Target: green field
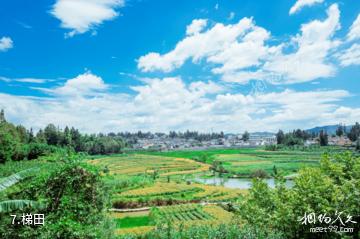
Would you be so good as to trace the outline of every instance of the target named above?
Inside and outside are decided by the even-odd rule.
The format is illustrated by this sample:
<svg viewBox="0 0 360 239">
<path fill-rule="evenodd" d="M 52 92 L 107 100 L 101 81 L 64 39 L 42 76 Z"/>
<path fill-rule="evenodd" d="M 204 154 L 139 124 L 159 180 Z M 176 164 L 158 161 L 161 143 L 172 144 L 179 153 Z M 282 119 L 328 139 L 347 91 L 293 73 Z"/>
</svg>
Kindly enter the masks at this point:
<svg viewBox="0 0 360 239">
<path fill-rule="evenodd" d="M 344 150 L 344 149 L 337 147 L 315 147 L 310 149 L 305 147 L 299 147 L 291 150 L 267 151 L 261 148 L 222 149 L 212 149 L 204 151 L 180 151 L 158 152 L 146 152 L 145 154 L 153 156 L 160 156 L 191 159 L 199 161 L 206 160 L 203 162 L 210 165 L 215 161 L 221 162 L 223 166 L 230 176 L 250 177 L 252 173 L 258 170 L 264 170 L 269 175 L 272 173 L 274 166 L 285 175 L 290 175 L 296 173 L 300 168 L 307 167 L 317 167 L 322 155 L 327 152 L 329 153 L 340 152 Z"/>
<path fill-rule="evenodd" d="M 150 221 L 148 216 L 141 216 L 137 217 L 128 217 L 115 219 L 117 228 L 131 228 L 150 225 Z"/>
<path fill-rule="evenodd" d="M 305 149 L 300 147 L 293 149 L 283 149 L 276 151 L 268 151 L 262 148 L 224 149 L 196 151 L 148 152 L 136 152 L 106 156 L 73 158 L 84 166 L 91 168 L 98 172 L 99 179 L 108 188 L 111 202 L 107 209 L 113 209 L 104 216 L 113 222 L 117 235 L 139 235 L 156 230 L 161 225 L 165 225 L 169 223 L 175 228 L 181 227 L 188 228 L 195 226 L 209 226 L 216 229 L 221 224 L 242 223 L 235 220 L 240 213 L 230 206 L 239 205 L 247 199 L 251 194 L 248 189 L 228 188 L 223 186 L 207 185 L 200 183 L 214 177 L 242 177 L 247 178 L 255 176 L 253 173 L 260 170 L 266 172 L 268 177 L 272 177 L 274 165 L 280 175 L 287 176 L 300 177 L 297 172 L 303 167 L 316 168 L 320 166 L 320 160 L 326 152 L 335 153 L 344 151 L 344 149 L 336 147 L 328 147 Z M 53 155 L 36 160 L 19 162 L 11 161 L 2 166 L 0 174 L 0 180 L 20 170 L 36 167 L 39 168 L 41 177 L 33 183 L 41 182 L 43 176 L 49 175 L 59 167 L 65 167 L 71 161 L 64 161 L 62 156 Z M 28 181 L 23 181 L 5 191 L 10 195 L 25 195 L 21 188 L 26 188 Z M 226 171 L 221 173 L 212 168 L 215 162 L 220 163 Z M 61 180 L 62 176 L 55 179 Z M 71 166 L 68 171 L 72 172 Z M 2 200 L 8 199 L 4 196 Z"/>
<path fill-rule="evenodd" d="M 219 202 L 235 202 L 248 193 L 246 189 L 231 189 L 220 186 L 204 185 L 193 181 L 193 177 L 211 177 L 214 173 L 211 169 L 213 162 L 220 162 L 227 172 L 221 176 L 228 177 L 251 177 L 255 171 L 264 170 L 270 178 L 275 166 L 282 175 L 295 175 L 302 167 L 318 167 L 323 154 L 327 152 L 340 152 L 344 149 L 333 147 L 323 147 L 321 148 L 305 149 L 301 148 L 275 151 L 267 151 L 263 148 L 219 149 L 214 150 L 192 151 L 146 152 L 134 152 L 106 157 L 94 157 L 88 162 L 104 169 L 103 177 L 108 184 L 112 186 L 113 190 L 111 199 L 113 208 L 122 209 L 148 207 L 153 209 L 149 209 L 148 214 L 128 213 L 117 213 L 112 215 L 115 219 L 119 234 L 137 234 L 150 230 L 158 223 L 163 220 L 177 224 L 184 224 L 188 225 L 199 224 L 209 224 L 221 221 L 231 220 L 232 214 L 217 206 L 200 206 L 199 203 L 204 202 L 214 203 Z"/>
</svg>

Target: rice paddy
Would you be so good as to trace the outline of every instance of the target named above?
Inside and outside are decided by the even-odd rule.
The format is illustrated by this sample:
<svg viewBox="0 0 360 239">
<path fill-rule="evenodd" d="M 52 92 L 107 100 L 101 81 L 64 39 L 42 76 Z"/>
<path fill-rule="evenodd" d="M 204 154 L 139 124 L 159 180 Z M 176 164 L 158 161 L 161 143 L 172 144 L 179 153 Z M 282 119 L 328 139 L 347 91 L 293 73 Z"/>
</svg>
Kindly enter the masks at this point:
<svg viewBox="0 0 360 239">
<path fill-rule="evenodd" d="M 109 214 L 117 224 L 117 234 L 140 234 L 150 231 L 159 223 L 165 221 L 178 225 L 190 226 L 196 224 L 212 224 L 229 222 L 234 218 L 234 214 L 225 210 L 220 206 L 225 203 L 234 202 L 241 199 L 243 195 L 247 193 L 247 189 L 235 189 L 198 183 L 194 178 L 211 177 L 214 173 L 211 167 L 215 161 L 220 162 L 226 171 L 224 176 L 248 177 L 257 170 L 263 170 L 270 176 L 275 167 L 284 175 L 290 175 L 295 173 L 304 166 L 317 167 L 324 150 L 304 151 L 300 150 L 284 151 L 268 151 L 252 148 L 247 149 L 210 150 L 200 151 L 144 152 L 102 157 L 89 160 L 90 164 L 95 164 L 104 169 L 103 175 L 113 188 L 112 201 L 113 208 L 130 210 L 126 212 L 113 212 Z M 142 211 L 131 211 L 132 208 L 142 208 Z M 198 160 L 204 154 L 207 160 Z"/>
</svg>

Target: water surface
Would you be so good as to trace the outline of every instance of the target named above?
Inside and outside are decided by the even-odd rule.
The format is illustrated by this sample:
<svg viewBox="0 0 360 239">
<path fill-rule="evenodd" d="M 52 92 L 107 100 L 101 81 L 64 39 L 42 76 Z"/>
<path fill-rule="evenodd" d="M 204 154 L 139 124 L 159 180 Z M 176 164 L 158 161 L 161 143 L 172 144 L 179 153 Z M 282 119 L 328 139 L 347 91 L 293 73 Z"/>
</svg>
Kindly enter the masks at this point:
<svg viewBox="0 0 360 239">
<path fill-rule="evenodd" d="M 227 178 L 213 177 L 211 178 L 197 178 L 196 181 L 204 184 L 222 186 L 229 188 L 243 189 L 247 189 L 251 188 L 252 184 L 252 179 L 250 178 Z M 270 188 L 275 188 L 275 180 L 272 178 L 268 179 L 264 179 L 264 182 L 266 182 Z M 293 180 L 287 179 L 286 178 L 285 186 L 289 188 L 291 188 L 294 184 Z"/>
</svg>

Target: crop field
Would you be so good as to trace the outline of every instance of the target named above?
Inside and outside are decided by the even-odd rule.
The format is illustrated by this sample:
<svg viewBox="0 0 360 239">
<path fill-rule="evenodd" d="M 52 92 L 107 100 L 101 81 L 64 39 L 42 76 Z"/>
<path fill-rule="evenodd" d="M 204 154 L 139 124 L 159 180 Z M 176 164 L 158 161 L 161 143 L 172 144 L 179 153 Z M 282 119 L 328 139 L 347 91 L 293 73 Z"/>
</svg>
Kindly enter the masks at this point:
<svg viewBox="0 0 360 239">
<path fill-rule="evenodd" d="M 152 210 L 149 217 L 152 217 L 155 223 L 169 222 L 176 226 L 182 225 L 186 227 L 196 224 L 214 224 L 227 223 L 231 221 L 233 217 L 233 214 L 216 205 L 207 205 L 203 206 L 198 204 L 184 204 L 186 205 L 181 205 L 165 207 L 157 208 Z"/>
<path fill-rule="evenodd" d="M 176 225 L 190 226 L 196 224 L 204 224 L 208 225 L 228 222 L 232 221 L 234 215 L 224 209 L 219 205 L 240 200 L 248 193 L 248 189 L 235 189 L 222 186 L 200 184 L 197 179 L 211 177 L 215 174 L 212 168 L 215 162 L 220 163 L 226 171 L 223 176 L 251 177 L 253 172 L 263 169 L 270 177 L 274 167 L 284 175 L 293 175 L 303 167 L 318 167 L 322 155 L 329 149 L 267 151 L 261 148 L 245 148 L 243 149 L 223 149 L 199 151 L 146 152 L 141 152 L 94 158 L 88 161 L 103 168 L 103 174 L 109 184 L 113 186 L 113 190 L 111 198 L 113 208 L 124 209 L 129 212 L 115 212 L 110 213 L 117 227 L 117 234 L 142 234 L 154 229 L 158 223 L 169 222 Z M 146 211 L 139 211 L 131 210 L 139 208 Z M 328 150 L 338 150 L 332 148 Z"/>
<path fill-rule="evenodd" d="M 129 175 L 150 174 L 156 171 L 160 176 L 177 175 L 198 173 L 209 169 L 209 165 L 191 160 L 191 159 L 160 156 L 145 155 L 137 154 L 132 154 L 128 155 L 122 155 L 110 157 L 100 158 L 95 159 L 89 162 L 97 165 L 109 167 L 111 174 Z"/>
<path fill-rule="evenodd" d="M 312 148 L 314 149 L 302 148 L 289 150 L 267 151 L 261 148 L 222 149 L 214 149 L 203 151 L 181 151 L 159 152 L 147 152 L 147 154 L 160 156 L 192 159 L 195 160 L 200 161 L 201 158 L 205 159 L 204 163 L 211 165 L 215 161 L 221 162 L 224 168 L 230 176 L 250 177 L 252 173 L 258 170 L 262 170 L 266 172 L 270 175 L 272 173 L 274 166 L 279 170 L 281 170 L 284 175 L 288 175 L 296 173 L 300 169 L 304 167 L 317 167 L 322 156 L 326 152 L 339 152 L 343 150 L 342 148 L 332 147 L 324 147 L 320 148 Z"/>
<path fill-rule="evenodd" d="M 139 212 L 117 213 L 112 213 L 111 216 L 115 219 L 117 230 L 117 234 L 142 234 L 155 228 L 156 225 L 164 222 L 169 223 L 175 226 L 191 226 L 195 224 L 214 224 L 227 223 L 232 220 L 234 215 L 219 206 L 213 205 L 185 204 L 181 205 L 169 206 L 153 208 L 149 211 Z"/>
<path fill-rule="evenodd" d="M 224 188 L 226 187 L 207 185 L 197 183 L 193 183 L 189 185 L 181 182 L 176 183 L 172 182 L 167 183 L 165 182 L 157 182 L 152 185 L 142 188 L 125 190 L 116 194 L 114 194 L 112 199 L 114 207 L 119 208 L 133 207 L 150 206 L 159 206 L 193 202 L 215 202 L 232 201 L 237 199 L 242 195 L 246 194 L 247 190 Z"/>
</svg>

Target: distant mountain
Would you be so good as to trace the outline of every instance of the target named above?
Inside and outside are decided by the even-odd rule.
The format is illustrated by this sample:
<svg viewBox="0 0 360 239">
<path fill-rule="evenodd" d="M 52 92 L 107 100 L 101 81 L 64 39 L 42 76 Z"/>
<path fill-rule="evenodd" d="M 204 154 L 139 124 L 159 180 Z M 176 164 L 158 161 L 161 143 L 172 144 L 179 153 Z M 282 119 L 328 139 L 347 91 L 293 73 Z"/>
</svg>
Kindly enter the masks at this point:
<svg viewBox="0 0 360 239">
<path fill-rule="evenodd" d="M 320 133 L 321 130 L 324 130 L 328 134 L 330 135 L 335 134 L 337 129 L 340 125 L 339 124 L 337 125 L 331 125 L 315 127 L 310 129 L 305 130 L 310 133 L 316 133 L 316 134 Z M 346 131 L 349 132 L 352 126 L 351 124 L 350 126 L 346 126 Z"/>
</svg>

